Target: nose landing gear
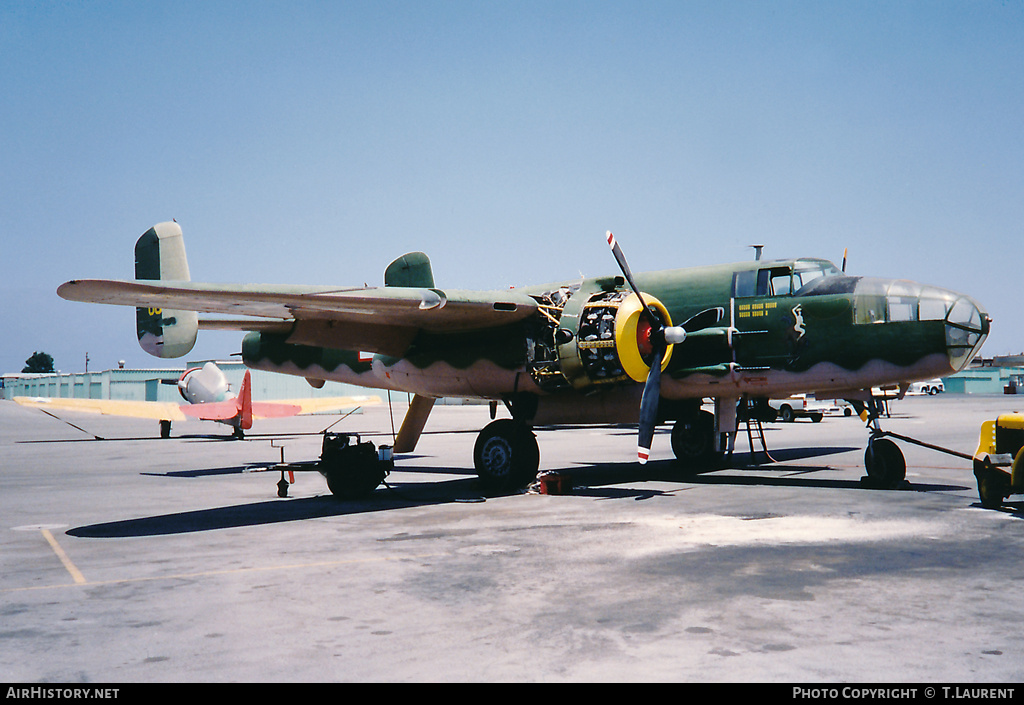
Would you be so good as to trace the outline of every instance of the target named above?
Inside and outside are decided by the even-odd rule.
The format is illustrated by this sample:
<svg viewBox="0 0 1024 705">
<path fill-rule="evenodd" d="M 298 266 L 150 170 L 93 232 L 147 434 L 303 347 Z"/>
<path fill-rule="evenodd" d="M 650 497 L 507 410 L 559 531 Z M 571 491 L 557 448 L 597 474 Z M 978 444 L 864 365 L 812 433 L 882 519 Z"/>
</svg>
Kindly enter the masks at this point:
<svg viewBox="0 0 1024 705">
<path fill-rule="evenodd" d="M 925 442 L 889 431 L 882 430 L 878 422 L 879 406 L 877 400 L 871 400 L 865 409 L 863 405 L 858 406 L 858 411 L 867 414 L 871 435 L 865 457 L 867 476 L 861 479 L 862 484 L 869 487 L 884 489 L 895 489 L 905 484 L 906 462 L 901 450 L 890 438 L 896 439 L 926 448 L 975 462 L 975 473 L 978 477 L 982 504 L 987 507 L 1000 504 L 1003 498 L 1000 494 L 1006 489 L 1004 480 L 995 473 L 987 472 L 995 464 L 978 461 L 983 455 L 981 446 L 974 456 Z M 983 426 L 982 437 L 984 446 L 985 430 Z"/>
<path fill-rule="evenodd" d="M 881 429 L 879 421 L 881 410 L 879 400 L 871 398 L 862 413 L 866 415 L 871 433 L 865 455 L 866 476 L 861 478 L 861 485 L 875 489 L 896 489 L 905 483 L 906 471 L 906 460 L 899 446 L 886 436 L 893 435 Z"/>
<path fill-rule="evenodd" d="M 881 435 L 872 434 L 865 452 L 865 466 L 867 475 L 861 479 L 862 485 L 877 489 L 896 489 L 905 481 L 906 471 L 906 463 L 904 455 L 895 442 Z"/>
</svg>

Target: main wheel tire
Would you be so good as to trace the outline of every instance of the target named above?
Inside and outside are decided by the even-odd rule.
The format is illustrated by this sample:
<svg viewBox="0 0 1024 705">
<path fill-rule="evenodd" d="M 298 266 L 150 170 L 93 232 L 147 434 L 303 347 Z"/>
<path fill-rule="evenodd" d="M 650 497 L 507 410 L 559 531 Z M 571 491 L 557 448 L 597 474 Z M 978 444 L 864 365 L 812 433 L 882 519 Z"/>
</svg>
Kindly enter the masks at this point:
<svg viewBox="0 0 1024 705">
<path fill-rule="evenodd" d="M 687 419 L 680 419 L 674 425 L 671 436 L 671 443 L 673 451 L 677 459 L 688 466 L 697 469 L 703 469 L 713 464 L 720 455 L 715 449 L 714 437 L 715 429 L 714 415 L 706 411 L 700 411 L 696 417 Z"/>
<path fill-rule="evenodd" d="M 526 425 L 511 419 L 501 419 L 486 425 L 477 438 L 474 449 L 474 466 L 485 491 L 489 493 L 505 493 L 522 489 L 535 479 L 539 466 L 539 449 L 535 435 Z"/>
<path fill-rule="evenodd" d="M 906 472 L 906 462 L 902 452 L 892 440 L 885 438 L 870 441 L 865 453 L 865 464 L 868 480 L 871 486 L 883 489 L 894 489 L 905 480 Z"/>
</svg>

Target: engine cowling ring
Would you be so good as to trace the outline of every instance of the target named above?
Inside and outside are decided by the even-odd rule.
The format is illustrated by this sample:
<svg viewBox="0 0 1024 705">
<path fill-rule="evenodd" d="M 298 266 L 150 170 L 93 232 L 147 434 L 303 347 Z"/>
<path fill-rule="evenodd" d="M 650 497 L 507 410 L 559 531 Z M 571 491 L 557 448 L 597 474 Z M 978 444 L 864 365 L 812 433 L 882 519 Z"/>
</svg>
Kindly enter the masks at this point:
<svg viewBox="0 0 1024 705">
<path fill-rule="evenodd" d="M 651 368 L 649 359 L 653 352 L 650 343 L 651 326 L 644 315 L 640 297 L 633 293 L 626 297 L 619 305 L 615 320 L 615 345 L 622 368 L 629 377 L 637 382 L 645 382 Z M 671 317 L 667 309 L 657 298 L 645 293 L 642 298 L 647 305 L 657 310 L 665 327 L 672 325 Z M 662 371 L 666 369 L 671 358 L 673 345 L 667 344 L 661 367 Z"/>
</svg>

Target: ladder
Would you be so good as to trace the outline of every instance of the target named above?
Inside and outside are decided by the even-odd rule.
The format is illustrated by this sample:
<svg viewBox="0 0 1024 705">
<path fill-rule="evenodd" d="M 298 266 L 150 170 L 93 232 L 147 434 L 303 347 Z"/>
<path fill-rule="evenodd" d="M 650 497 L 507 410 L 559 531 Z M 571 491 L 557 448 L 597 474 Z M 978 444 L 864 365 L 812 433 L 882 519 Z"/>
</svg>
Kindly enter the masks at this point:
<svg viewBox="0 0 1024 705">
<path fill-rule="evenodd" d="M 771 455 L 767 448 L 761 419 L 757 417 L 756 411 L 751 400 L 748 399 L 744 401 L 745 406 L 744 413 L 740 416 L 746 426 L 746 430 L 752 461 L 756 463 L 758 452 L 755 447 L 755 440 L 758 442 L 767 462 L 772 463 L 777 462 Z"/>
</svg>

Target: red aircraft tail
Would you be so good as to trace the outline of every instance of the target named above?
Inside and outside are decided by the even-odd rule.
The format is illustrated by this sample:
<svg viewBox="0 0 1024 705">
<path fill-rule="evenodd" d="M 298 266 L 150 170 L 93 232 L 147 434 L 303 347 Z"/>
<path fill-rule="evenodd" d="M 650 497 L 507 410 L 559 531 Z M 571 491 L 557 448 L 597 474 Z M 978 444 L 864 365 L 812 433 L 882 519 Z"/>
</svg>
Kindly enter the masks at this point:
<svg viewBox="0 0 1024 705">
<path fill-rule="evenodd" d="M 251 384 L 250 371 L 246 369 L 241 388 L 236 401 L 239 411 L 240 427 L 245 430 L 251 429 L 253 421 L 253 416 L 251 392 Z"/>
</svg>

